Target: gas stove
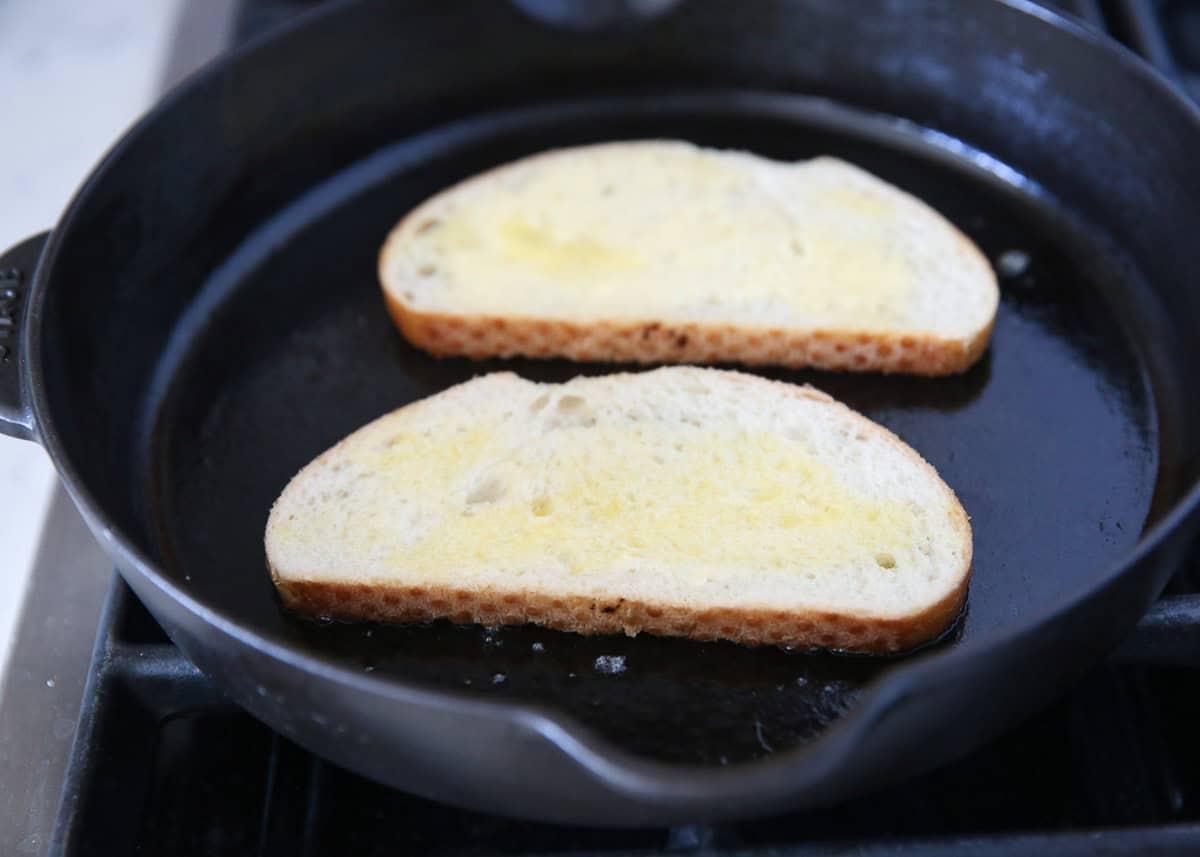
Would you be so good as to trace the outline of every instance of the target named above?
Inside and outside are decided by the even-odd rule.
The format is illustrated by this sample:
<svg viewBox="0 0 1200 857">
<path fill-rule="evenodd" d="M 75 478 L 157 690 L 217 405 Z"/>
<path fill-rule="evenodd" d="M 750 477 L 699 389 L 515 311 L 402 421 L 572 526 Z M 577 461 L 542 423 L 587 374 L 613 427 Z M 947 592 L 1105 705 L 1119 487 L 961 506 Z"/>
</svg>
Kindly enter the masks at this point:
<svg viewBox="0 0 1200 857">
<path fill-rule="evenodd" d="M 0 742 L 19 742 L 6 773 L 11 817 L 24 824 L 19 853 L 84 857 L 88 855 L 477 855 L 804 855 L 851 853 L 858 855 L 1051 853 L 1064 855 L 1200 853 L 1200 544 L 1161 600 L 1124 645 L 1058 703 L 972 755 L 902 785 L 829 808 L 744 822 L 629 831 L 554 826 L 481 815 L 398 792 L 349 773 L 295 746 L 231 704 L 219 688 L 185 659 L 115 574 L 102 596 L 103 562 L 66 498 L 59 494 L 49 519 L 54 530 L 36 571 L 26 620 L 16 645 L 16 661 L 30 663 L 11 679 L 5 705 L 22 709 L 24 729 L 0 724 Z M 1124 41 L 1200 98 L 1200 5 L 1168 0 L 1077 0 L 1050 4 Z M 228 12 L 233 42 L 264 32 L 317 4 L 317 0 L 233 0 L 216 4 Z M 48 652 L 67 646 L 70 628 L 89 625 L 103 600 L 91 658 L 72 677 L 40 668 Z M 64 749 L 74 736 L 70 756 L 46 758 L 38 737 Z M 26 814 L 11 812 L 18 791 Z M 178 57 L 169 78 L 188 65 Z M 198 56 L 185 42 L 177 52 Z"/>
</svg>

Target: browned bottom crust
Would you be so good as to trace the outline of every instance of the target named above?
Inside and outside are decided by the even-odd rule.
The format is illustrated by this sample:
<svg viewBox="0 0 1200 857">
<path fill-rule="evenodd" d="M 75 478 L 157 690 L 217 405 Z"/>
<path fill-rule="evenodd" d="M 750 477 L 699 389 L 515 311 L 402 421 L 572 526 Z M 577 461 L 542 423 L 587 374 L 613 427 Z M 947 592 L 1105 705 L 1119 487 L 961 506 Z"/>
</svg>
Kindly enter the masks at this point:
<svg viewBox="0 0 1200 857">
<path fill-rule="evenodd" d="M 582 362 L 687 363 L 698 364 L 732 363 L 941 376 L 962 372 L 976 362 L 986 348 L 992 329 L 991 323 L 969 340 L 937 338 L 926 334 L 861 333 L 833 330 L 797 332 L 776 328 L 749 329 L 723 324 L 618 321 L 574 322 L 564 320 L 469 316 L 418 312 L 385 292 L 389 313 L 410 343 L 437 356 L 464 356 L 475 359 L 521 356 L 540 358 L 561 357 Z"/>
<path fill-rule="evenodd" d="M 530 623 L 585 635 L 624 633 L 632 637 L 639 633 L 704 640 L 725 640 L 752 645 L 781 645 L 802 648 L 815 647 L 874 654 L 900 653 L 936 638 L 954 622 L 963 607 L 969 574 L 955 590 L 920 614 L 900 619 L 855 616 L 819 611 L 796 612 L 767 609 L 714 608 L 699 610 L 627 600 L 552 596 L 535 592 L 474 591 L 440 586 L 409 586 L 274 579 L 285 605 L 299 612 L 344 619 L 406 622 L 448 619 L 457 623 L 491 625 Z"/>
</svg>

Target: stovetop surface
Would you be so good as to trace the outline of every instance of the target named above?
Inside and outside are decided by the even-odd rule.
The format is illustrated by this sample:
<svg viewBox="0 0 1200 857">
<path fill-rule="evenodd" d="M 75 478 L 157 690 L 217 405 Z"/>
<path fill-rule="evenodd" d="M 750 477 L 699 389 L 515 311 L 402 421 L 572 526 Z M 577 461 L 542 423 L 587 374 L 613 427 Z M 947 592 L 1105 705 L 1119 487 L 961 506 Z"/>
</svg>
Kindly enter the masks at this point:
<svg viewBox="0 0 1200 857">
<path fill-rule="evenodd" d="M 331 765 L 290 743 L 232 705 L 219 689 L 184 659 L 120 580 L 113 579 L 50 853 L 65 855 L 371 855 L 734 854 L 744 855 L 946 853 L 1167 854 L 1200 852 L 1200 598 L 1200 552 L 1169 590 L 1183 599 L 1163 603 L 1127 645 L 1058 703 L 966 759 L 887 790 L 827 809 L 740 823 L 629 831 L 544 825 L 471 813 L 391 790 Z M 1200 96 L 1200 5 L 1168 0 L 1077 1 L 1053 4 L 1125 40 Z M 236 36 L 244 38 L 282 23 L 320 0 L 242 0 L 236 15 Z"/>
</svg>

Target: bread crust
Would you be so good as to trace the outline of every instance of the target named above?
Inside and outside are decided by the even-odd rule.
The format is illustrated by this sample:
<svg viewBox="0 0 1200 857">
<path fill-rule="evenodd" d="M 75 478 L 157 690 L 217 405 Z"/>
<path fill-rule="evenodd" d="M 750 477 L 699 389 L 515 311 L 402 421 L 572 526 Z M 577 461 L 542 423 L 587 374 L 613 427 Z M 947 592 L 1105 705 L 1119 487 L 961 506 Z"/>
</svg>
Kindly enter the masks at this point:
<svg viewBox="0 0 1200 857">
<path fill-rule="evenodd" d="M 723 640 L 752 645 L 774 645 L 879 654 L 897 654 L 933 640 L 955 621 L 965 602 L 969 575 L 964 575 L 959 587 L 917 615 L 901 618 L 855 615 L 813 610 L 795 611 L 765 608 L 692 608 L 620 598 L 591 598 L 554 594 L 524 589 L 479 591 L 437 585 L 414 586 L 383 582 L 334 582 L 281 577 L 271 569 L 283 603 L 290 609 L 316 616 L 390 622 L 421 622 L 444 618 L 462 624 L 500 625 L 533 623 L 558 630 L 588 635 L 623 633 L 632 637 L 640 633 L 700 640 Z"/>
<path fill-rule="evenodd" d="M 947 497 L 955 530 L 966 545 L 955 586 L 936 602 L 915 613 L 899 616 L 811 609 L 782 609 L 770 606 L 702 607 L 642 600 L 620 596 L 589 597 L 518 587 L 471 588 L 370 579 L 366 574 L 353 580 L 331 581 L 297 569 L 283 574 L 268 559 L 268 569 L 286 607 L 305 614 L 351 620 L 404 622 L 440 620 L 490 625 L 531 623 L 582 634 L 646 634 L 703 640 L 726 640 L 743 644 L 819 648 L 867 654 L 898 654 L 934 640 L 952 625 L 965 606 L 972 569 L 973 537 L 969 517 L 954 493 L 927 461 L 891 431 L 817 389 L 739 372 L 696 368 L 671 370 L 724 375 L 728 381 L 749 386 L 768 385 L 774 394 L 815 400 L 844 413 L 863 431 L 878 433 L 901 454 L 914 460 Z M 345 438 L 305 467 L 291 482 L 299 481 L 311 469 L 325 466 L 351 438 Z M 427 406 L 432 399 L 422 399 L 405 406 L 380 419 Z M 274 517 L 266 525 L 269 542 Z M 445 391 L 451 395 L 462 386 Z"/>
<path fill-rule="evenodd" d="M 694 322 L 646 321 L 609 319 L 581 322 L 558 319 L 449 314 L 416 310 L 384 289 L 389 314 L 406 339 L 415 346 L 438 357 L 460 356 L 480 360 L 498 357 L 565 358 L 579 362 L 600 362 L 712 364 L 737 363 L 747 365 L 902 373 L 935 377 L 961 373 L 975 363 L 986 349 L 992 330 L 992 322 L 968 340 L 913 333 L 860 332 L 832 329 L 792 330 Z"/>
</svg>

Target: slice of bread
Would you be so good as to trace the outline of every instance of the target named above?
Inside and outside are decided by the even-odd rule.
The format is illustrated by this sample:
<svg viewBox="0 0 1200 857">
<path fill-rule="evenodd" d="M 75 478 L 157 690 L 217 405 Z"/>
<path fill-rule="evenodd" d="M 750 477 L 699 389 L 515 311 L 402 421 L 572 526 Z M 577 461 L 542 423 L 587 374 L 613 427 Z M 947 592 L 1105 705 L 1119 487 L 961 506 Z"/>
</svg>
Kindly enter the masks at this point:
<svg viewBox="0 0 1200 857">
<path fill-rule="evenodd" d="M 563 357 L 584 361 L 607 361 L 769 364 L 938 375 L 960 372 L 977 360 L 987 345 L 998 304 L 998 287 L 990 264 L 970 240 L 929 206 L 862 170 L 829 157 L 787 164 L 740 152 L 708 150 L 678 141 L 603 144 L 549 152 L 504 166 L 456 185 L 423 203 L 397 225 L 382 248 L 379 271 L 390 313 L 410 342 L 437 355 Z"/>
<path fill-rule="evenodd" d="M 973 543 L 966 513 L 932 467 L 894 435 L 816 390 L 715 369 L 675 367 L 538 385 L 506 372 L 481 377 L 379 418 L 317 458 L 291 481 L 273 507 L 266 530 L 267 561 L 285 604 L 302 612 L 345 618 L 409 621 L 444 617 L 460 623 L 535 623 L 582 633 L 654 634 L 872 652 L 899 652 L 935 637 L 956 619 L 967 589 Z"/>
</svg>

